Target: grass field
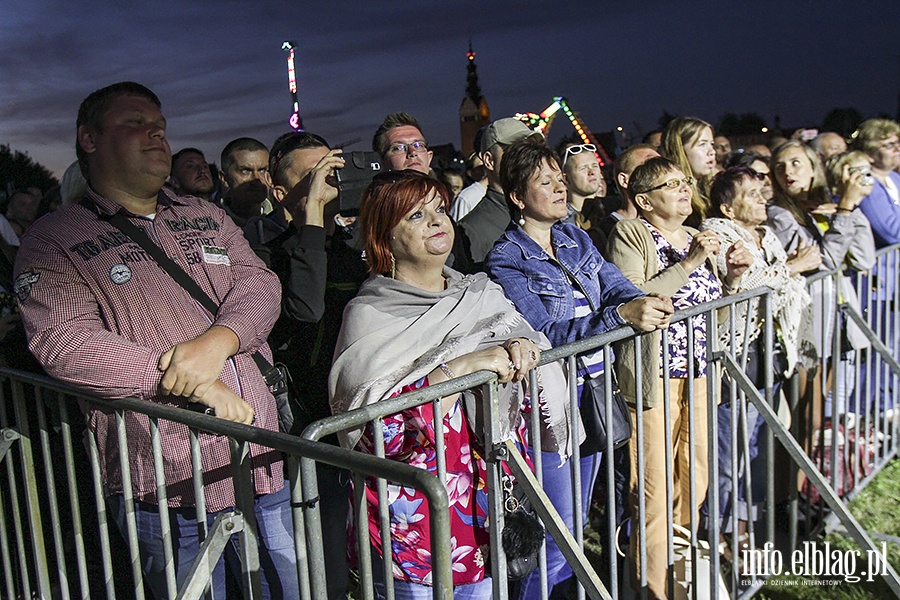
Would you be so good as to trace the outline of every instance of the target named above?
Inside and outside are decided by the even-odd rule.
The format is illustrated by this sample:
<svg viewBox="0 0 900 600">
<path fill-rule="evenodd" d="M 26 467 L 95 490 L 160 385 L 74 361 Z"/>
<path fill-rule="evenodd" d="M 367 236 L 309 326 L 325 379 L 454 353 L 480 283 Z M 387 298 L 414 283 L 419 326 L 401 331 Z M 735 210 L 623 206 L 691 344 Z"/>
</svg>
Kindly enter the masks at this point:
<svg viewBox="0 0 900 600">
<path fill-rule="evenodd" d="M 900 470 L 900 460 L 895 459 L 850 503 L 850 510 L 865 530 L 871 533 L 892 536 L 895 540 L 886 542 L 888 558 L 895 570 L 900 570 L 900 544 L 895 542 L 900 536 Z M 882 600 L 894 596 L 882 579 L 849 583 L 840 578 L 816 578 L 830 580 L 830 584 L 810 585 L 812 581 L 794 577 L 777 577 L 769 583 L 754 597 L 767 600 L 805 599 L 826 600 Z M 854 541 L 845 535 L 836 532 L 828 535 L 819 545 L 827 541 L 832 548 L 846 550 L 860 550 Z M 880 546 L 882 539 L 875 539 L 876 545 Z M 858 570 L 863 569 L 864 557 Z"/>
<path fill-rule="evenodd" d="M 900 459 L 895 459 L 851 502 L 850 507 L 852 513 L 867 532 L 894 537 L 895 541 L 887 541 L 887 552 L 889 561 L 895 570 L 900 571 L 900 544 L 894 542 L 900 541 Z M 772 579 L 753 597 L 763 600 L 879 600 L 894 598 L 893 594 L 880 577 L 871 582 L 863 580 L 855 583 L 846 582 L 841 577 L 831 578 L 819 577 L 815 578 L 777 577 Z M 850 538 L 839 533 L 832 533 L 817 542 L 817 547 L 823 548 L 826 540 L 834 550 L 860 550 L 857 544 Z M 600 539 L 589 527 L 585 537 L 585 549 L 589 559 L 597 567 L 600 563 Z M 863 552 L 855 572 L 864 571 L 866 560 Z M 883 539 L 875 539 L 876 545 L 880 547 Z M 787 558 L 784 563 L 789 567 Z"/>
</svg>

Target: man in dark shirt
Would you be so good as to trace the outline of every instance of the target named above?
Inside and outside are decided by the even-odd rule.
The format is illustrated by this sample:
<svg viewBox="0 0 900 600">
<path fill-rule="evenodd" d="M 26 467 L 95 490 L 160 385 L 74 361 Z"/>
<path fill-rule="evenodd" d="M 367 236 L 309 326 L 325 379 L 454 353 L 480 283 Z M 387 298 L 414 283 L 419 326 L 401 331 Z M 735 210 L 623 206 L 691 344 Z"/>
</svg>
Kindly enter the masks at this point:
<svg viewBox="0 0 900 600">
<path fill-rule="evenodd" d="M 337 189 L 334 185 L 334 169 L 344 165 L 339 149 L 330 150 L 324 138 L 307 132 L 293 132 L 280 137 L 273 146 L 270 163 L 274 197 L 279 201 L 282 217 L 287 223 L 285 231 L 255 250 L 282 281 L 283 312 L 269 339 L 277 360 L 285 364 L 294 380 L 303 384 L 297 386 L 298 402 L 293 407 L 295 421 L 292 433 L 299 435 L 308 424 L 330 415 L 327 381 L 345 306 L 355 295 L 368 272 L 359 247 L 348 232 L 351 222 L 338 216 Z M 328 599 L 345 598 L 347 589 L 346 526 L 349 504 L 349 475 L 344 471 L 319 463 L 317 468 Z M 337 444 L 336 437 L 325 441 Z"/>
<path fill-rule="evenodd" d="M 456 261 L 453 267 L 465 273 L 471 273 L 482 271 L 484 258 L 505 230 L 510 220 L 510 215 L 499 179 L 499 170 L 504 150 L 511 144 L 523 138 L 534 137 L 543 140 L 543 135 L 530 129 L 522 122 L 514 118 L 505 118 L 493 122 L 487 128 L 481 140 L 479 151 L 488 178 L 488 191 L 484 198 L 458 223 L 453 253 Z"/>
</svg>

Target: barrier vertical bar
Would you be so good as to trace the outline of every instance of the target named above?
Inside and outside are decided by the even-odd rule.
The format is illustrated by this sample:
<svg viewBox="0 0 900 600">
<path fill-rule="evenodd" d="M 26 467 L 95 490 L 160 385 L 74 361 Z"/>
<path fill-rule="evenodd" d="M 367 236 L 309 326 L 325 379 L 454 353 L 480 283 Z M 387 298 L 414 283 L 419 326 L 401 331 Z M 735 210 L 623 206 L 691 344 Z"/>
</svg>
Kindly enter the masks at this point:
<svg viewBox="0 0 900 600">
<path fill-rule="evenodd" d="M 41 388 L 34 388 L 35 400 L 35 407 L 37 414 L 38 426 L 47 490 L 47 503 L 50 515 L 52 537 L 59 581 L 60 597 L 64 600 L 68 600 L 70 596 L 69 591 L 69 583 L 65 561 L 66 555 L 63 548 L 59 509 L 56 491 L 56 486 L 46 414 L 43 395 Z"/>
<path fill-rule="evenodd" d="M 90 593 L 87 568 L 87 559 L 84 544 L 84 535 L 76 473 L 70 422 L 67 403 L 65 397 L 58 395 L 57 401 L 59 405 L 61 424 L 61 431 L 66 471 L 67 488 L 72 516 L 73 534 L 81 597 L 86 600 L 90 597 Z"/>
</svg>

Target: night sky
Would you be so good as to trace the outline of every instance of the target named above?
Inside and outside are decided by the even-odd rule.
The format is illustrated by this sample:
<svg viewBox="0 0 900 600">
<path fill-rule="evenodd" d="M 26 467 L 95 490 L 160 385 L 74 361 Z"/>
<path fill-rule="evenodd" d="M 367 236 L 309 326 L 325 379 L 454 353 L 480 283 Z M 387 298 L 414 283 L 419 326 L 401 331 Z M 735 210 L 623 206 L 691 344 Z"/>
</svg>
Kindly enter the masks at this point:
<svg viewBox="0 0 900 600">
<path fill-rule="evenodd" d="M 143 83 L 160 95 L 173 151 L 194 145 L 216 162 L 224 144 L 244 134 L 269 144 L 287 128 L 291 107 L 283 40 L 297 41 L 297 69 L 301 113 L 307 129 L 323 135 L 333 144 L 357 141 L 350 149 L 368 149 L 372 135 L 385 114 L 405 109 L 419 118 L 430 144 L 459 143 L 458 111 L 466 85 L 466 53 L 470 37 L 476 51 L 482 91 L 495 118 L 544 109 L 555 95 L 563 95 L 594 132 L 622 126 L 632 135 L 654 128 L 662 111 L 701 117 L 714 123 L 724 112 L 758 112 L 772 125 L 777 114 L 784 126 L 816 126 L 831 107 L 855 106 L 864 116 L 897 115 L 900 89 L 900 1 L 851 2 L 839 1 L 668 2 L 651 0 L 571 2 L 454 2 L 443 0 L 301 2 L 198 0 L 113 3 L 89 1 L 0 1 L 0 142 L 25 152 L 60 176 L 74 157 L 74 123 L 79 102 L 94 89 L 125 79 Z M 557 119 L 551 138 L 572 132 Z"/>
</svg>

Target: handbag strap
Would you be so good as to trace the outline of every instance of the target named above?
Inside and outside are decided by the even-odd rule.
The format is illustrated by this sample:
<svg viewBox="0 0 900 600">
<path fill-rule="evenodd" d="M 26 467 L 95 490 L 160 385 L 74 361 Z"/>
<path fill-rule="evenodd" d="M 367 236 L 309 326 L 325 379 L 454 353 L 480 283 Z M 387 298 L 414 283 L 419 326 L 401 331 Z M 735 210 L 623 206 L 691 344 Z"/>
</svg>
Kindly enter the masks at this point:
<svg viewBox="0 0 900 600">
<path fill-rule="evenodd" d="M 184 270 L 168 256 L 162 248 L 151 240 L 144 230 L 133 224 L 120 210 L 105 219 L 120 231 L 144 249 L 173 280 L 184 289 L 205 308 L 214 315 L 218 312 L 219 306 Z M 269 385 L 268 374 L 274 366 L 257 350 L 251 356 Z M 94 202 L 85 195 L 82 204 L 103 218 Z"/>
</svg>

